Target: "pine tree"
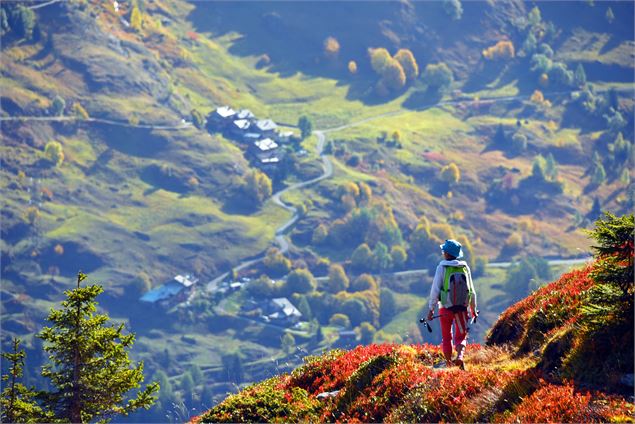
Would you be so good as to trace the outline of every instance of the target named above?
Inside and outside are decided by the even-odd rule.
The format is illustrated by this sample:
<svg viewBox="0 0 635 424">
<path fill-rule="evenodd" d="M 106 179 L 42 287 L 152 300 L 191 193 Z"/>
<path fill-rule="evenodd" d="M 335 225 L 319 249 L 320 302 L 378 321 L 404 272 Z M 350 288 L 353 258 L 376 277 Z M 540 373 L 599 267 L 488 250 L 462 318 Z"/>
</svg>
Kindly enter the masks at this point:
<svg viewBox="0 0 635 424">
<path fill-rule="evenodd" d="M 134 30 L 138 32 L 141 31 L 142 25 L 142 21 L 141 12 L 140 12 L 138 7 L 134 6 L 131 12 L 130 19 L 130 25 Z"/>
<path fill-rule="evenodd" d="M 288 355 L 289 355 L 294 352 L 296 342 L 294 337 L 291 333 L 285 332 L 281 339 L 281 349 Z"/>
<path fill-rule="evenodd" d="M 615 17 L 611 7 L 609 7 L 606 12 L 605 17 L 606 19 L 609 23 L 610 24 L 614 21 Z"/>
<path fill-rule="evenodd" d="M 597 245 L 592 246 L 596 253 L 596 265 L 591 275 L 597 282 L 616 285 L 621 288 L 624 294 L 632 299 L 632 292 L 634 283 L 633 242 L 635 231 L 634 218 L 633 214 L 618 217 L 606 211 L 604 216 L 596 221 L 596 228 L 588 233 L 596 240 Z"/>
<path fill-rule="evenodd" d="M 301 116 L 298 121 L 298 127 L 300 128 L 301 132 L 301 138 L 304 139 L 312 134 L 312 123 L 309 119 L 309 118 L 305 116 Z"/>
<path fill-rule="evenodd" d="M 12 423 L 17 422 L 43 422 L 52 421 L 53 417 L 51 413 L 45 413 L 39 405 L 34 401 L 37 394 L 34 390 L 26 387 L 18 381 L 22 378 L 24 364 L 25 354 L 24 350 L 19 348 L 21 341 L 15 337 L 13 340 L 13 349 L 11 353 L 2 353 L 1 357 L 9 363 L 8 374 L 2 376 L 2 381 L 7 382 L 5 387 L 1 394 L 0 403 L 1 408 L 0 421 Z"/>
<path fill-rule="evenodd" d="M 605 169 L 598 153 L 596 151 L 593 156 L 593 159 L 590 171 L 589 172 L 591 179 L 591 183 L 595 185 L 599 185 L 606 181 L 606 177 L 607 177 Z"/>
<path fill-rule="evenodd" d="M 557 167 L 557 163 L 552 153 L 549 153 L 549 154 L 546 159 L 545 166 L 545 173 L 548 179 L 553 181 L 557 178 L 558 172 Z"/>
<path fill-rule="evenodd" d="M 204 376 L 200 368 L 197 364 L 191 364 L 189 368 L 189 371 L 192 377 L 195 384 L 196 385 L 198 385 L 204 382 Z"/>
<path fill-rule="evenodd" d="M 190 372 L 188 371 L 182 375 L 180 383 L 180 387 L 183 393 L 183 399 L 186 406 L 190 408 L 193 406 L 194 393 L 195 387 L 194 381 Z"/>
<path fill-rule="evenodd" d="M 53 326 L 44 328 L 37 337 L 45 341 L 44 350 L 49 353 L 49 363 L 43 367 L 42 376 L 50 379 L 54 391 L 47 393 L 45 404 L 58 418 L 69 420 L 74 423 L 98 420 L 108 421 L 113 415 L 126 415 L 139 408 L 148 409 L 156 399 L 152 396 L 160 389 L 157 383 L 152 383 L 137 392 L 132 399 L 125 401 L 124 397 L 130 390 L 139 388 L 143 379 L 143 362 L 138 363 L 131 368 L 131 361 L 126 350 L 134 344 L 134 334 L 123 335 L 123 324 L 116 327 L 106 325 L 110 318 L 104 314 L 96 314 L 96 297 L 104 291 L 100 285 L 79 286 L 87 276 L 80 272 L 77 278 L 77 288 L 65 292 L 68 299 L 62 302 L 62 309 L 52 309 L 48 317 Z"/>
<path fill-rule="evenodd" d="M 587 77 L 583 66 L 580 62 L 577 67 L 574 74 L 574 80 L 577 86 L 579 87 L 583 87 L 586 83 Z"/>
</svg>

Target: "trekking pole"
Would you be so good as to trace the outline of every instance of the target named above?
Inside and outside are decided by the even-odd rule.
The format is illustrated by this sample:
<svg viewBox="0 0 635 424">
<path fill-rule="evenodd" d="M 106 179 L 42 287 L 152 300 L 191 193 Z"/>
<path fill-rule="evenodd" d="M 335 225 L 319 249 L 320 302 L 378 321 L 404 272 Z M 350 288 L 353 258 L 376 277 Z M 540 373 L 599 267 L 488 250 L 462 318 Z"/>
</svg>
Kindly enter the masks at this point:
<svg viewBox="0 0 635 424">
<path fill-rule="evenodd" d="M 419 322 L 423 324 L 430 333 L 432 332 L 432 329 L 428 322 L 425 318 L 420 318 Z M 435 319 L 440 317 L 442 315 L 435 315 L 437 316 L 433 316 L 432 319 Z"/>
<path fill-rule="evenodd" d="M 477 320 L 478 316 L 480 313 L 480 311 L 478 310 L 476 310 L 476 315 L 471 318 L 470 323 L 467 329 L 467 331 L 468 333 L 471 328 L 471 326 L 473 326 Z"/>
</svg>

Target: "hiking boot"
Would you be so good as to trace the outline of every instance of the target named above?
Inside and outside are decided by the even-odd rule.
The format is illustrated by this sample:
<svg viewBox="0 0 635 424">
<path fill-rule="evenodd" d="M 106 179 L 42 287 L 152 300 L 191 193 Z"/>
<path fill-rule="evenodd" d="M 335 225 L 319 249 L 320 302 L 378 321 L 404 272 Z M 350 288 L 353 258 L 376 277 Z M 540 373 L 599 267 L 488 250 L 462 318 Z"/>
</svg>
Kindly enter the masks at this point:
<svg viewBox="0 0 635 424">
<path fill-rule="evenodd" d="M 454 365 L 458 366 L 461 370 L 465 370 L 465 368 L 463 360 L 458 358 L 452 362 L 454 362 Z"/>
</svg>

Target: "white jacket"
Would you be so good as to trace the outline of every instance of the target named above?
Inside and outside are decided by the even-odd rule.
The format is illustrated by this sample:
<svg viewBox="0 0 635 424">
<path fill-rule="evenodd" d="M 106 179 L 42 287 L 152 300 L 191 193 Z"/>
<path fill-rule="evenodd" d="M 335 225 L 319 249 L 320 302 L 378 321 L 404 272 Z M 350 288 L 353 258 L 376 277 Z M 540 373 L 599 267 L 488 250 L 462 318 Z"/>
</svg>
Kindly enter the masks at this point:
<svg viewBox="0 0 635 424">
<path fill-rule="evenodd" d="M 439 299 L 439 295 L 443 285 L 444 274 L 445 274 L 444 266 L 465 266 L 466 270 L 468 287 L 472 294 L 469 307 L 471 311 L 476 311 L 477 307 L 476 300 L 476 292 L 475 292 L 471 276 L 471 272 L 469 267 L 466 262 L 454 259 L 450 261 L 446 260 L 442 260 L 437 267 L 433 280 L 430 293 L 429 302 L 429 310 L 434 311 L 438 305 L 439 309 L 442 305 Z"/>
</svg>

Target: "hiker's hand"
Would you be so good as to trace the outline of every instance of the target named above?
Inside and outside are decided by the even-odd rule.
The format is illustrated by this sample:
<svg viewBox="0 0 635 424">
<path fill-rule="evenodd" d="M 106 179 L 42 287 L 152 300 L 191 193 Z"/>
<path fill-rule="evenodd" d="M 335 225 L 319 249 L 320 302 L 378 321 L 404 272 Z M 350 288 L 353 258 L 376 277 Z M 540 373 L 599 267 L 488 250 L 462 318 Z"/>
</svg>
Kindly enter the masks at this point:
<svg viewBox="0 0 635 424">
<path fill-rule="evenodd" d="M 430 310 L 427 316 L 427 321 L 431 321 L 432 320 L 434 315 L 434 311 L 432 310 Z"/>
<path fill-rule="evenodd" d="M 478 316 L 479 315 L 477 310 L 471 310 L 471 315 L 473 319 L 476 319 Z"/>
</svg>

